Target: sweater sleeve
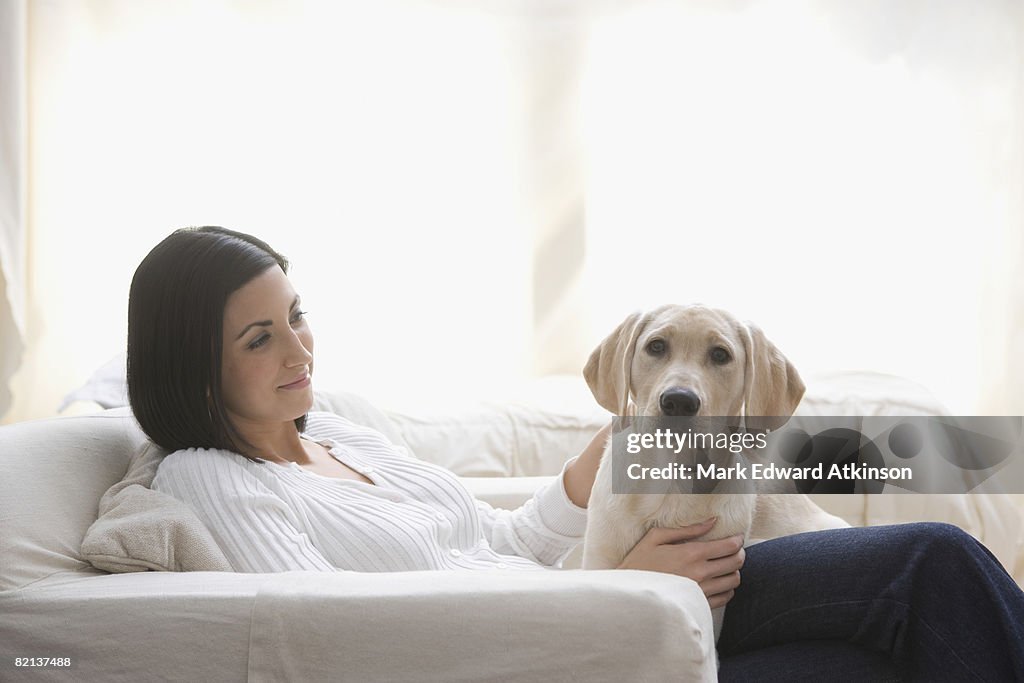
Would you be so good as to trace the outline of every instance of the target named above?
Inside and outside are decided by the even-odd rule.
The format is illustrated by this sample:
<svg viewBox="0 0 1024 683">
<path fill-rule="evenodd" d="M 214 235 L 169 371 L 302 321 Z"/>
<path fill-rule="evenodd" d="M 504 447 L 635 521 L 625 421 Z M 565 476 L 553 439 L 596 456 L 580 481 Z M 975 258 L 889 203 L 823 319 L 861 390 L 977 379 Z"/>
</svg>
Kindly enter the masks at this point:
<svg viewBox="0 0 1024 683">
<path fill-rule="evenodd" d="M 341 571 L 328 562 L 314 546 L 307 534 L 301 531 L 294 513 L 281 498 L 238 463 L 231 461 L 234 456 L 214 450 L 188 449 L 168 455 L 158 469 L 151 487 L 174 497 L 190 506 L 207 527 L 234 569 L 239 572 L 264 573 L 296 570 Z"/>
<path fill-rule="evenodd" d="M 530 500 L 515 510 L 496 509 L 484 501 L 476 500 L 476 506 L 486 539 L 495 551 L 527 558 L 546 566 L 559 567 L 565 558 L 581 540 L 586 527 L 587 511 L 571 502 L 564 488 L 564 473 L 570 459 L 556 479 L 538 489 Z"/>
</svg>

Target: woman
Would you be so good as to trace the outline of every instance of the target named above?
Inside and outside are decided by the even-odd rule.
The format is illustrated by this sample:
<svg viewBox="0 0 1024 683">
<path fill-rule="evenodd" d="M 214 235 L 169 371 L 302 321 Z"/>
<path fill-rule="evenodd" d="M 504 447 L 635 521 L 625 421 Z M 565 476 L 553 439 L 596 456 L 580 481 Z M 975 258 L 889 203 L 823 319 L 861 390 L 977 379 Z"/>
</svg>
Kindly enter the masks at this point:
<svg viewBox="0 0 1024 683">
<path fill-rule="evenodd" d="M 328 413 L 307 414 L 312 405 L 313 339 L 298 297 L 286 276 L 288 261 L 260 240 L 216 227 L 173 232 L 144 259 L 133 278 L 129 306 L 128 380 L 130 403 L 140 424 L 153 441 L 172 453 L 161 464 L 153 486 L 192 505 L 208 527 L 237 571 L 265 572 L 303 569 L 377 571 L 458 568 L 514 567 L 532 569 L 558 565 L 580 540 L 586 520 L 585 508 L 601 452 L 600 438 L 567 466 L 555 485 L 541 489 L 528 504 L 515 511 L 500 511 L 472 498 L 452 473 L 401 453 L 380 434 Z M 710 545 L 707 553 L 733 556 L 720 564 L 727 577 L 711 577 L 705 586 L 715 602 L 724 602 L 738 581 L 736 545 Z M 709 556 L 693 560 L 710 564 L 720 559 Z M 336 479 L 350 480 L 356 485 L 340 487 Z"/>
<path fill-rule="evenodd" d="M 582 537 L 590 491 L 608 431 L 603 429 L 580 455 L 568 461 L 559 477 L 516 511 L 496 510 L 472 497 L 449 471 L 412 458 L 378 433 L 331 414 L 312 412 L 313 339 L 298 297 L 287 278 L 288 262 L 261 240 L 237 232 L 209 227 L 175 231 L 145 258 L 133 278 L 129 306 L 128 377 L 130 403 L 140 424 L 154 442 L 171 452 L 162 463 L 152 486 L 189 504 L 205 522 L 235 570 L 261 572 L 301 569 L 373 571 L 557 567 Z M 697 580 L 713 608 L 729 603 L 719 647 L 722 679 L 845 675 L 847 680 L 886 678 L 1024 680 L 1024 595 L 983 546 L 950 525 L 922 524 L 804 534 L 758 544 L 745 552 L 738 537 L 708 542 L 691 540 L 711 529 L 711 521 L 683 529 L 652 529 L 624 559 L 621 568 L 668 572 Z M 744 588 L 737 590 L 744 565 Z"/>
</svg>

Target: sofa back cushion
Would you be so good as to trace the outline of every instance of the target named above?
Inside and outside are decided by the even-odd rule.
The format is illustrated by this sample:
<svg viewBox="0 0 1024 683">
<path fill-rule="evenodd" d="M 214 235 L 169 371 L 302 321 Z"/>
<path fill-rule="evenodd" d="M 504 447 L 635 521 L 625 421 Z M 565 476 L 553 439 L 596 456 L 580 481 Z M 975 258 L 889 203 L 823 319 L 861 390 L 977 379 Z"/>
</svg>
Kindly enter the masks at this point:
<svg viewBox="0 0 1024 683">
<path fill-rule="evenodd" d="M 597 404 L 581 377 L 557 376 L 531 382 L 500 400 L 467 399 L 459 402 L 427 401 L 402 409 L 387 410 L 387 416 L 417 457 L 445 467 L 462 476 L 551 476 L 560 472 L 566 460 L 578 454 L 612 416 Z M 949 411 L 923 387 L 900 377 L 868 372 L 836 372 L 805 377 L 808 389 L 797 411 L 801 416 L 947 415 Z"/>
<path fill-rule="evenodd" d="M 410 447 L 403 438 L 401 432 L 388 416 L 360 395 L 344 391 L 324 391 L 316 390 L 314 394 L 314 401 L 312 410 L 332 412 L 345 418 L 356 424 L 373 429 L 381 433 L 396 446 L 407 448 Z"/>
<path fill-rule="evenodd" d="M 61 571 L 76 570 L 88 566 L 81 554 L 81 544 L 86 531 L 96 518 L 99 500 L 108 488 L 123 478 L 132 455 L 145 447 L 147 439 L 127 409 L 116 409 L 89 415 L 26 422 L 0 427 L 0 591 L 18 588 Z"/>
</svg>

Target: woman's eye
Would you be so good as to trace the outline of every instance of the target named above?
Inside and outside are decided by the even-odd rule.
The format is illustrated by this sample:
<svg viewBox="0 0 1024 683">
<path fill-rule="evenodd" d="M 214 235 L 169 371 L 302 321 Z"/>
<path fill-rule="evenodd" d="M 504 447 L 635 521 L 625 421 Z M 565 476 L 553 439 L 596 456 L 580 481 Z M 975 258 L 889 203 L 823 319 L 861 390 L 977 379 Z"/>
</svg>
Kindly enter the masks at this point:
<svg viewBox="0 0 1024 683">
<path fill-rule="evenodd" d="M 646 346 L 647 352 L 655 356 L 663 354 L 665 352 L 666 346 L 664 341 L 660 339 L 655 339 L 648 342 Z"/>
<path fill-rule="evenodd" d="M 300 320 L 304 319 L 307 314 L 307 311 L 297 310 L 290 320 L 293 324 L 300 321 Z"/>
<path fill-rule="evenodd" d="M 710 355 L 712 361 L 717 364 L 727 364 L 732 358 L 729 352 L 724 347 L 719 346 L 712 349 L 711 348 Z"/>
<path fill-rule="evenodd" d="M 259 337 L 249 344 L 248 349 L 253 350 L 262 346 L 270 339 L 270 334 L 264 334 Z"/>
</svg>

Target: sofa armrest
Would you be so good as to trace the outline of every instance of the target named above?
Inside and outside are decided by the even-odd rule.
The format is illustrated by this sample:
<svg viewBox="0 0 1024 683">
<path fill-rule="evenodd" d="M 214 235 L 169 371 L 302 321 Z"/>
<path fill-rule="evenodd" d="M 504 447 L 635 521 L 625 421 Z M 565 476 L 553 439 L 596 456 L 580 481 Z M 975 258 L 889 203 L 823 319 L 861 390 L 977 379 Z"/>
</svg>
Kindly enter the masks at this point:
<svg viewBox="0 0 1024 683">
<path fill-rule="evenodd" d="M 111 575 L 72 573 L 28 587 L 0 593 L 0 665 L 10 667 L 14 657 L 69 657 L 72 668 L 33 670 L 31 680 L 216 680 L 231 681 L 328 680 L 390 681 L 565 680 L 714 680 L 716 667 L 711 616 L 705 599 L 695 582 L 671 575 L 636 571 L 497 571 L 477 572 L 444 571 L 383 573 L 288 572 L 273 574 L 191 573 L 146 573 Z"/>
<path fill-rule="evenodd" d="M 716 680 L 716 665 L 710 609 L 696 583 L 673 575 L 634 571 L 538 571 L 460 572 L 456 571 L 350 574 L 287 573 L 262 588 L 253 612 L 248 675 L 253 681 L 354 679 L 363 681 L 596 680 Z"/>
</svg>

